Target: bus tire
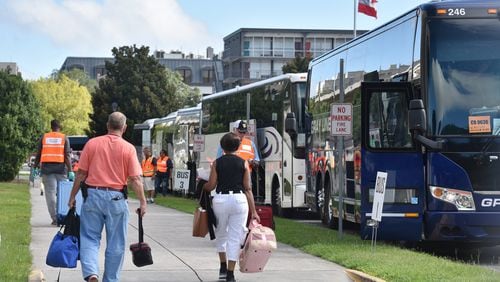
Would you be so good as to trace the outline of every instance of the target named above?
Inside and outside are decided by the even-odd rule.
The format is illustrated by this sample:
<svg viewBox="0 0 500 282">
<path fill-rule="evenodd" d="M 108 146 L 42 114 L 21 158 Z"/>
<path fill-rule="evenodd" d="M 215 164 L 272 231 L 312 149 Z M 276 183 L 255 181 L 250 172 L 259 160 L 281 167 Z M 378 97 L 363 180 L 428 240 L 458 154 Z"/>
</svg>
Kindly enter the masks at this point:
<svg viewBox="0 0 500 282">
<path fill-rule="evenodd" d="M 320 175 L 318 174 L 316 182 L 316 189 L 315 193 L 316 211 L 320 219 L 323 220 L 325 216 L 324 203 L 325 199 L 324 188 L 322 184 Z"/>
<path fill-rule="evenodd" d="M 272 203 L 273 214 L 279 216 L 284 217 L 285 213 L 284 214 L 284 210 L 281 206 L 280 193 L 280 188 L 279 183 L 277 177 L 273 178 L 272 187 L 272 193 L 271 197 Z"/>
<path fill-rule="evenodd" d="M 338 218 L 337 218 L 333 216 L 332 201 L 332 193 L 331 180 L 328 174 L 325 177 L 325 181 L 323 186 L 324 188 L 324 196 L 325 194 L 324 203 L 324 218 L 322 221 L 326 226 L 330 228 L 334 228 L 338 227 Z"/>
</svg>

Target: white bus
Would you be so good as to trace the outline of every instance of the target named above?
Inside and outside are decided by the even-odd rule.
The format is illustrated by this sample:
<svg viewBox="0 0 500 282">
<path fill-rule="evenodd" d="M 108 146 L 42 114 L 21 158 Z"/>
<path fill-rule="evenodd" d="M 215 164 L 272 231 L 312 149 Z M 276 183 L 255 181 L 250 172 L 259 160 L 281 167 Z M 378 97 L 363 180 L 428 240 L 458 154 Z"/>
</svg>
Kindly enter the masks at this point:
<svg viewBox="0 0 500 282">
<path fill-rule="evenodd" d="M 155 121 L 153 128 L 152 140 L 153 156 L 157 157 L 162 149 L 166 150 L 170 159 L 172 160 L 174 166 L 171 175 L 175 180 L 175 174 L 177 170 L 191 170 L 190 181 L 181 189 L 186 190 L 182 193 L 194 193 L 196 174 L 196 154 L 192 151 L 193 145 L 194 134 L 199 132 L 201 104 L 194 107 L 186 108 L 181 109 Z M 168 186 L 174 188 L 174 186 Z"/>
<path fill-rule="evenodd" d="M 160 151 L 163 149 L 167 150 L 169 156 L 171 156 L 173 152 L 173 134 L 175 130 L 175 123 L 177 116 L 177 111 L 171 113 L 164 117 L 156 119 L 153 126 L 151 134 L 152 148 L 152 152 L 153 156 L 159 156 Z"/>
<path fill-rule="evenodd" d="M 141 159 L 142 161 L 142 150 L 144 147 L 148 147 L 152 145 L 151 134 L 152 129 L 154 125 L 154 122 L 158 119 L 154 118 L 153 119 L 149 119 L 140 124 L 134 124 L 133 135 L 133 143 L 136 149 L 137 155 L 140 161 Z"/>
<path fill-rule="evenodd" d="M 274 213 L 282 215 L 286 212 L 295 209 L 307 208 L 305 201 L 306 182 L 305 177 L 305 125 L 304 114 L 307 74 L 285 74 L 265 80 L 206 96 L 202 100 L 202 133 L 205 137 L 205 150 L 200 153 L 199 166 L 201 170 L 209 170 L 210 165 L 216 156 L 220 138 L 229 131 L 230 124 L 238 120 L 245 120 L 249 126 L 249 132 L 260 152 L 260 164 L 257 182 L 257 173 L 255 169 L 252 178 L 254 193 L 258 202 L 272 205 Z M 297 133 L 289 135 L 284 131 L 284 124 L 287 114 L 294 114 L 297 121 Z"/>
</svg>

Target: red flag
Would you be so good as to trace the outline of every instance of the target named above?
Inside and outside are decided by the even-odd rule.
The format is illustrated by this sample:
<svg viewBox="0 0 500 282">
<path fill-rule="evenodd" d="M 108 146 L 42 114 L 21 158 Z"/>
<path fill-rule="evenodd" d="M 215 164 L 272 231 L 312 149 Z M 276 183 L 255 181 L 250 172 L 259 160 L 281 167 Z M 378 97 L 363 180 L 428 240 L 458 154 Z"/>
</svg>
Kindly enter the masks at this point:
<svg viewBox="0 0 500 282">
<path fill-rule="evenodd" d="M 377 12 L 375 8 L 375 3 L 377 3 L 377 0 L 359 0 L 358 5 L 358 12 L 377 18 Z"/>
</svg>

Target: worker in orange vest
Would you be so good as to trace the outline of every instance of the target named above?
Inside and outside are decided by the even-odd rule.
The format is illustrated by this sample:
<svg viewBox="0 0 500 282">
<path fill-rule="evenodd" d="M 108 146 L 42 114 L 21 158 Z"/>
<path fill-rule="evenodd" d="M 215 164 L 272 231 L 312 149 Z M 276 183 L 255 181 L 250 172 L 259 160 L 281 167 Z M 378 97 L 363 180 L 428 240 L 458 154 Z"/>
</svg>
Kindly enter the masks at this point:
<svg viewBox="0 0 500 282">
<path fill-rule="evenodd" d="M 258 151 L 253 141 L 247 136 L 248 130 L 247 124 L 244 120 L 240 120 L 236 122 L 238 122 L 238 126 L 234 132 L 240 137 L 241 141 L 240 145 L 236 153 L 236 155 L 243 159 L 247 161 L 249 165 L 250 171 L 251 173 L 253 167 L 257 167 L 259 165 L 260 159 Z M 217 158 L 223 155 L 221 147 L 219 146 L 217 154 Z"/>
<path fill-rule="evenodd" d="M 38 148 L 34 166 L 37 168 L 41 168 L 42 182 L 45 189 L 45 196 L 48 210 L 52 221 L 51 225 L 57 225 L 57 213 L 56 209 L 57 197 L 57 186 L 59 181 L 67 180 L 68 174 L 73 174 L 71 169 L 70 154 L 71 150 L 69 140 L 66 135 L 60 132 L 61 126 L 59 121 L 55 119 L 51 121 L 51 129 L 52 131 L 43 135 L 38 144 Z"/>
<path fill-rule="evenodd" d="M 144 157 L 141 163 L 142 168 L 143 184 L 148 204 L 149 203 L 154 203 L 155 191 L 154 182 L 154 178 L 157 168 L 157 162 L 156 158 L 152 157 L 151 150 L 148 146 L 143 149 Z"/>
<path fill-rule="evenodd" d="M 173 166 L 172 160 L 168 156 L 168 152 L 163 148 L 160 152 L 160 156 L 157 160 L 157 167 L 155 181 L 155 191 L 157 195 L 161 193 L 164 197 L 168 193 L 170 174 L 171 176 L 171 170 Z"/>
</svg>

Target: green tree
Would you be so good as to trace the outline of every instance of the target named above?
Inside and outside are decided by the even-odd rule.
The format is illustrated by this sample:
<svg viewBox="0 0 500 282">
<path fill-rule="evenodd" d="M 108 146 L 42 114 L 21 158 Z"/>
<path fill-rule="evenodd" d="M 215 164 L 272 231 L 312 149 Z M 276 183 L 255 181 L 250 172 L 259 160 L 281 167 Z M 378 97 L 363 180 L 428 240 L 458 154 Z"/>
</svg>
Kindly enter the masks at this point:
<svg viewBox="0 0 500 282">
<path fill-rule="evenodd" d="M 81 85 L 86 87 L 90 94 L 94 93 L 96 88 L 98 85 L 97 80 L 90 78 L 88 74 L 82 70 L 80 69 L 75 68 L 69 71 L 65 70 L 61 71 L 57 70 L 54 70 L 51 75 L 51 78 L 57 81 L 61 80 L 63 76 L 65 76 L 71 79 L 76 81 Z"/>
<path fill-rule="evenodd" d="M 200 99 L 200 94 L 184 84 L 178 74 L 165 69 L 153 55 L 149 56 L 149 48 L 144 46 L 139 48 L 134 45 L 115 48 L 111 50 L 116 61 L 106 63 L 106 77 L 100 80 L 98 88 L 92 97 L 93 112 L 91 119 L 89 135 L 93 136 L 107 133 L 106 124 L 108 115 L 115 110 L 123 112 L 127 117 L 128 130 L 124 135 L 124 139 L 131 140 L 133 125 L 137 123 L 141 123 L 146 119 L 166 116 L 167 114 L 185 106 L 195 105 Z"/>
<path fill-rule="evenodd" d="M 32 82 L 32 87 L 35 95 L 41 106 L 41 114 L 44 131 L 50 131 L 50 120 L 57 119 L 62 123 L 62 132 L 69 135 L 81 135 L 88 131 L 89 121 L 89 116 L 92 111 L 91 96 L 86 87 L 80 85 L 77 81 L 73 80 L 62 74 L 58 80 L 50 79 L 42 79 Z"/>
<path fill-rule="evenodd" d="M 35 98 L 31 89 L 28 84 L 19 76 L 0 71 L 0 100 L 1 98 L 0 108 L 0 181 L 12 181 L 18 173 L 22 164 L 26 159 L 28 155 L 36 149 L 36 143 L 42 132 L 39 104 Z"/>
<path fill-rule="evenodd" d="M 287 64 L 283 65 L 282 69 L 283 73 L 296 73 L 307 72 L 309 63 L 312 59 L 310 56 L 304 57 L 296 56 L 293 60 L 288 62 Z"/>
</svg>

